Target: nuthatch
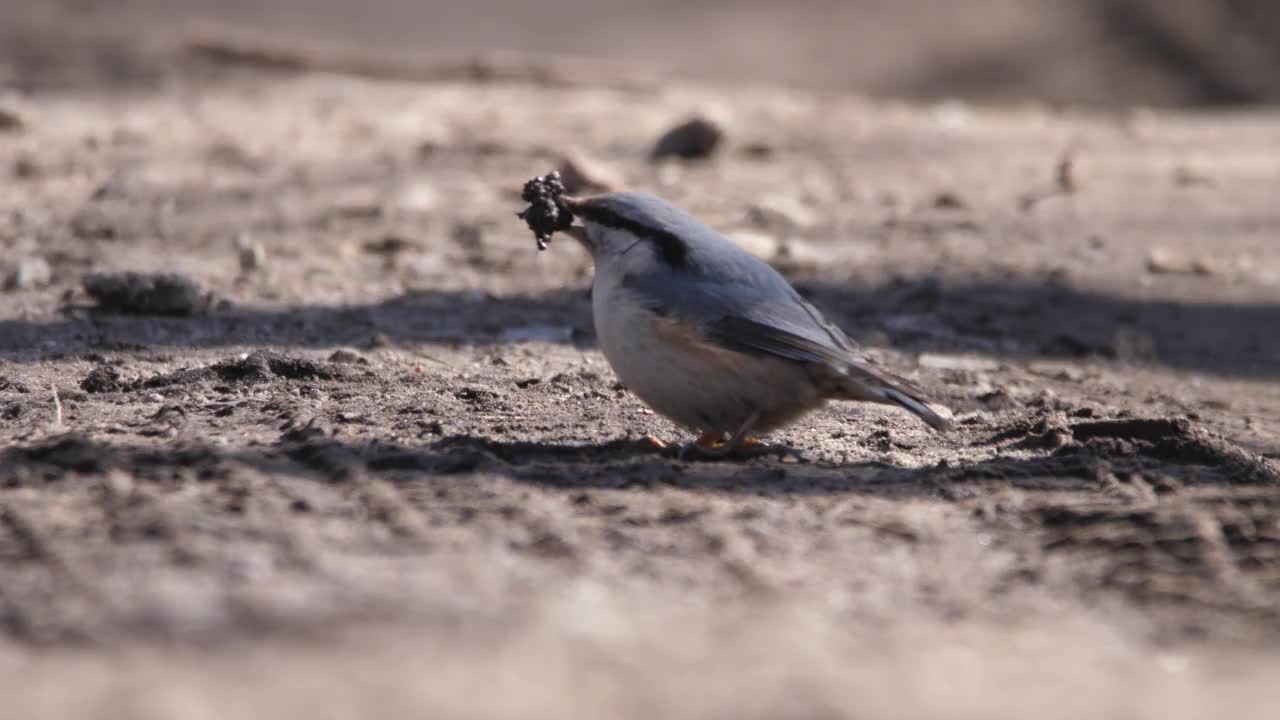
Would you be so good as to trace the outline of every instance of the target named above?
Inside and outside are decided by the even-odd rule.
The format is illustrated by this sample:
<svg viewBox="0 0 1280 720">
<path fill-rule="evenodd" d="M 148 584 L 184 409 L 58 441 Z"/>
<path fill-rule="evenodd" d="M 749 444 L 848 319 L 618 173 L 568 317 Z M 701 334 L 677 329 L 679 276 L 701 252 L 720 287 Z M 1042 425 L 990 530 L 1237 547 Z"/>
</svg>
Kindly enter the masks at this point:
<svg viewBox="0 0 1280 720">
<path fill-rule="evenodd" d="M 694 446 L 703 455 L 718 456 L 733 453 L 753 434 L 780 428 L 833 399 L 893 404 L 911 412 L 937 431 L 951 427 L 951 411 L 928 401 L 920 389 L 870 365 L 851 340 L 806 300 L 775 269 L 668 202 L 646 193 L 622 192 L 583 198 L 555 197 L 563 215 L 553 218 L 555 227 L 578 240 L 592 255 L 595 268 L 592 298 L 595 327 L 602 352 L 623 383 L 654 410 L 686 428 L 702 432 Z"/>
</svg>

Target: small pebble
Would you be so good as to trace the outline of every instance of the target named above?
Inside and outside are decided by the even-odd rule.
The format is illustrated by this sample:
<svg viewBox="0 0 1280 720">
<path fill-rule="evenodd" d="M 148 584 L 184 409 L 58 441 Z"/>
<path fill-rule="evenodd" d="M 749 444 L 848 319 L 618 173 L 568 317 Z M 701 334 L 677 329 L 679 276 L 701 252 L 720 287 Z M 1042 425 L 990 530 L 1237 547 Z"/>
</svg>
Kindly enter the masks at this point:
<svg viewBox="0 0 1280 720">
<path fill-rule="evenodd" d="M 1055 165 L 1054 176 L 1055 189 L 1064 194 L 1074 194 L 1080 187 L 1079 168 L 1077 160 L 1077 154 L 1074 148 L 1069 148 L 1063 151 Z"/>
<path fill-rule="evenodd" d="M 932 112 L 934 122 L 944 130 L 953 131 L 959 131 L 968 129 L 974 121 L 974 114 L 969 105 L 961 101 L 953 100 L 946 100 L 936 105 Z"/>
<path fill-rule="evenodd" d="M 1215 184 L 1212 178 L 1185 166 L 1179 166 L 1174 169 L 1172 176 L 1174 184 L 1179 187 L 1206 186 L 1212 186 Z"/>
<path fill-rule="evenodd" d="M 415 252 L 406 254 L 400 258 L 398 264 L 403 274 L 405 280 L 434 281 L 448 276 L 457 270 L 453 263 L 439 253 L 427 252 Z"/>
<path fill-rule="evenodd" d="M 265 262 L 265 250 L 261 243 L 256 241 L 248 233 L 242 233 L 237 238 L 236 242 L 240 269 L 243 274 L 249 274 L 261 268 Z"/>
<path fill-rule="evenodd" d="M 1213 274 L 1218 270 L 1209 258 L 1203 257 L 1191 258 L 1164 248 L 1153 248 L 1148 254 L 1146 262 L 1146 269 L 1153 274 L 1184 274 L 1205 276 Z"/>
<path fill-rule="evenodd" d="M 29 180 L 37 177 L 40 173 L 40 169 L 33 158 L 27 155 L 20 155 L 14 162 L 12 168 L 13 177 L 20 180 Z"/>
<path fill-rule="evenodd" d="M 940 191 L 933 197 L 932 204 L 934 208 L 948 210 L 961 210 L 967 208 L 967 204 L 961 196 L 951 191 Z"/>
<path fill-rule="evenodd" d="M 722 144 L 726 134 L 721 125 L 703 117 L 695 117 L 672 128 L 662 135 L 656 143 L 651 154 L 651 160 L 659 160 L 673 157 L 686 160 L 706 159 L 713 155 Z"/>
<path fill-rule="evenodd" d="M 365 242 L 362 246 L 363 251 L 372 254 L 393 255 L 412 250 L 417 249 L 419 245 L 414 241 L 398 234 L 387 234 L 376 239 Z"/>
<path fill-rule="evenodd" d="M 0 107 L 0 132 L 17 132 L 25 129 L 27 124 L 20 113 L 16 109 L 8 107 Z"/>
<path fill-rule="evenodd" d="M 104 487 L 113 498 L 120 499 L 126 498 L 133 494 L 135 486 L 134 480 L 132 476 L 122 471 L 116 470 L 111 470 L 103 480 Z"/>
<path fill-rule="evenodd" d="M 112 365 L 99 365 L 92 369 L 81 381 L 79 385 L 81 389 L 88 393 L 98 393 L 115 392 L 125 389 L 126 384 L 122 380 L 121 374 L 118 368 Z"/>
<path fill-rule="evenodd" d="M 328 359 L 329 362 L 344 364 L 352 364 L 369 365 L 369 360 L 355 350 L 345 348 L 341 348 L 332 352 Z"/>
<path fill-rule="evenodd" d="M 777 153 L 777 149 L 772 145 L 767 142 L 761 141 L 755 141 L 741 145 L 740 152 L 746 158 L 759 161 L 771 159 Z"/>
<path fill-rule="evenodd" d="M 401 190 L 397 199 L 397 209 L 413 213 L 428 213 L 436 209 L 440 201 L 440 197 L 435 187 L 425 182 L 416 182 L 408 185 Z"/>
</svg>

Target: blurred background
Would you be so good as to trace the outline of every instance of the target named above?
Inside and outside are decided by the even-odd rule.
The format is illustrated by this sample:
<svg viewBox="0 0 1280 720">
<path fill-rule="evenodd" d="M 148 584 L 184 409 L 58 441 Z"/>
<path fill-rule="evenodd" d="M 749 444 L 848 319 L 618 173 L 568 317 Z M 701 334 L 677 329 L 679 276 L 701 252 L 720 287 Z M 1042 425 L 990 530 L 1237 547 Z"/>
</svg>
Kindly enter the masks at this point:
<svg viewBox="0 0 1280 720">
<path fill-rule="evenodd" d="M 1038 101 L 1100 107 L 1215 107 L 1275 103 L 1280 97 L 1280 6 L 1275 0 L 755 0 L 235 0 L 4 0 L 0 9 L 0 84 L 31 90 L 54 87 L 144 85 L 158 81 L 182 67 L 184 38 L 193 30 L 253 35 L 258 41 L 292 50 L 316 46 L 396 63 L 502 52 L 520 57 L 552 55 L 684 79 L 777 84 L 905 98 L 953 98 L 995 102 Z"/>
</svg>

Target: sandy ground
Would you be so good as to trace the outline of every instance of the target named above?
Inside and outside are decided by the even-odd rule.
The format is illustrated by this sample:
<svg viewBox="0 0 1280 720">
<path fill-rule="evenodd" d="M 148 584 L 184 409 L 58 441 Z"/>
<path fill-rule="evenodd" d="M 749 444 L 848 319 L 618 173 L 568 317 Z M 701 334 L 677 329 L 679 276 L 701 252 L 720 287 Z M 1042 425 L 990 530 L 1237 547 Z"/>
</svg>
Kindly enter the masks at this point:
<svg viewBox="0 0 1280 720">
<path fill-rule="evenodd" d="M 0 692 L 21 717 L 460 717 L 1273 718 L 1280 633 L 1280 339 L 1276 113 L 1075 115 L 1033 107 L 996 111 L 959 104 L 903 105 L 796 91 L 473 79 L 414 83 L 212 67 L 149 92 L 50 92 L 0 100 L 0 253 L 8 280 L 0 313 Z M 576 146 L 625 182 L 669 196 L 771 261 L 886 365 L 923 385 L 962 414 L 957 431 L 939 436 L 891 409 L 834 405 L 775 435 L 804 458 L 688 463 L 648 450 L 641 436 L 681 437 L 618 384 L 595 346 L 587 299 L 589 260 L 567 242 L 539 255 L 515 215 L 520 182 L 554 167 Z M 211 298 L 188 317 L 129 316 L 96 306 L 81 285 L 86 272 L 171 270 L 196 278 Z M 647 153 L 661 131 L 697 111 L 721 118 L 729 143 L 708 162 L 650 164 Z"/>
</svg>

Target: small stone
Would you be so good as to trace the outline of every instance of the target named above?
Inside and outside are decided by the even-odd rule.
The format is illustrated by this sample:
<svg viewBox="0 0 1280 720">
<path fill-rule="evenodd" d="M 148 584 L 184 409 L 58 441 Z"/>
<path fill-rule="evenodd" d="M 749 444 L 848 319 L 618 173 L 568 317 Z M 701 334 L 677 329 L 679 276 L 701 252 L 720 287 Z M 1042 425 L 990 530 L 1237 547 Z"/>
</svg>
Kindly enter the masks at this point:
<svg viewBox="0 0 1280 720">
<path fill-rule="evenodd" d="M 132 476 L 121 471 L 117 470 L 112 470 L 106 476 L 103 481 L 103 486 L 111 497 L 118 500 L 127 498 L 133 494 L 135 486 L 134 480 Z"/>
<path fill-rule="evenodd" d="M 121 373 L 117 367 L 110 365 L 99 365 L 91 370 L 79 383 L 80 388 L 88 393 L 96 393 L 117 392 L 125 389 L 126 384 L 122 380 Z"/>
<path fill-rule="evenodd" d="M 40 169 L 34 159 L 28 155 L 20 155 L 14 162 L 12 168 L 13 178 L 21 180 L 29 180 L 37 177 L 40 173 Z"/>
<path fill-rule="evenodd" d="M 760 161 L 770 159 L 777 153 L 777 149 L 772 145 L 763 141 L 754 141 L 742 145 L 739 152 L 748 159 Z"/>
<path fill-rule="evenodd" d="M 249 274 L 261 268 L 265 262 L 265 250 L 261 243 L 256 241 L 248 233 L 242 233 L 237 238 L 236 242 L 240 269 L 243 274 Z"/>
<path fill-rule="evenodd" d="M 1174 184 L 1179 187 L 1206 186 L 1212 186 L 1215 184 L 1213 179 L 1191 168 L 1184 166 L 1178 166 L 1173 171 L 1172 175 Z"/>
<path fill-rule="evenodd" d="M 47 286 L 52 280 L 52 269 L 44 258 L 37 256 L 31 256 L 19 259 L 15 267 L 5 280 L 4 285 L 6 290 L 29 290 Z"/>
<path fill-rule="evenodd" d="M 1079 169 L 1077 159 L 1077 154 L 1074 147 L 1069 147 L 1061 153 L 1055 165 L 1054 176 L 1054 184 L 1057 191 L 1064 194 L 1074 194 L 1079 188 Z"/>
<path fill-rule="evenodd" d="M 1146 269 L 1153 274 L 1178 274 L 1213 275 L 1218 269 L 1210 258 L 1205 257 L 1191 258 L 1164 248 L 1154 248 L 1147 254 Z"/>
<path fill-rule="evenodd" d="M 456 268 L 441 255 L 436 253 L 420 252 L 406 254 L 399 262 L 402 271 L 408 279 L 425 280 L 437 280 L 447 276 L 452 272 L 456 272 Z"/>
<path fill-rule="evenodd" d="M 25 129 L 27 124 L 23 117 L 16 108 L 0 106 L 0 132 L 17 132 Z"/>
<path fill-rule="evenodd" d="M 954 131 L 966 130 L 974 122 L 974 113 L 970 106 L 963 101 L 955 100 L 946 100 L 937 104 L 932 110 L 933 119 L 935 123 L 945 130 Z"/>
<path fill-rule="evenodd" d="M 713 155 L 720 147 L 726 134 L 721 125 L 704 117 L 694 117 L 672 128 L 662 135 L 656 143 L 651 154 L 651 160 L 659 160 L 673 157 L 686 160 L 706 159 Z"/>
<path fill-rule="evenodd" d="M 625 180 L 617 170 L 594 159 L 577 149 L 572 149 L 564 154 L 559 170 L 565 192 L 572 195 L 584 192 L 614 192 L 622 189 L 626 184 Z"/>
<path fill-rule="evenodd" d="M 1146 268 L 1150 273 L 1159 274 L 1182 272 L 1186 270 L 1185 259 L 1164 248 L 1154 248 L 1147 254 Z"/>
<path fill-rule="evenodd" d="M 368 365 L 370 361 L 355 350 L 345 348 L 341 348 L 331 353 L 327 361 L 334 363 Z"/>
<path fill-rule="evenodd" d="M 416 249 L 419 245 L 412 240 L 397 234 L 388 234 L 373 240 L 367 241 L 362 246 L 363 251 L 373 254 L 394 255 Z"/>
<path fill-rule="evenodd" d="M 1205 257 L 1198 257 L 1192 261 L 1191 270 L 1193 274 L 1206 276 L 1215 274 L 1219 270 L 1216 264 L 1212 259 Z"/>
<path fill-rule="evenodd" d="M 961 196 L 954 192 L 945 190 L 935 194 L 931 203 L 934 208 L 946 210 L 961 210 L 966 208 L 967 204 Z"/>
<path fill-rule="evenodd" d="M 427 213 L 433 211 L 439 203 L 439 194 L 433 186 L 424 182 L 417 182 L 406 186 L 399 192 L 397 207 L 402 210 L 414 213 Z"/>
</svg>

